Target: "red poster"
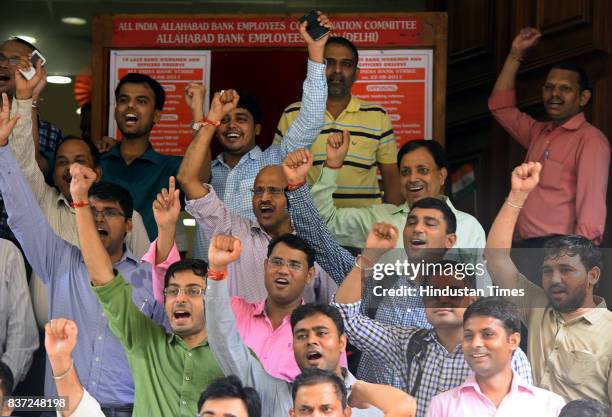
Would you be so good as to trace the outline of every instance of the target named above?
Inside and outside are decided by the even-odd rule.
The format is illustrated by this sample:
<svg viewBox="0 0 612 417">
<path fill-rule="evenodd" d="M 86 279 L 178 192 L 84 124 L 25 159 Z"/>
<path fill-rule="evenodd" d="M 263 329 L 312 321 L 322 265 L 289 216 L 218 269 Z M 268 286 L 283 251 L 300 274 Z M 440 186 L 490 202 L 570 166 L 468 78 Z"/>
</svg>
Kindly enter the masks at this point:
<svg viewBox="0 0 612 417">
<path fill-rule="evenodd" d="M 432 135 L 432 102 L 433 56 L 431 50 L 386 50 L 382 51 L 364 50 L 359 52 L 360 56 L 358 81 L 354 84 L 352 92 L 357 97 L 381 104 L 387 111 L 391 120 L 397 141 L 399 147 L 409 140 L 418 139 L 429 139 Z"/>
<path fill-rule="evenodd" d="M 302 46 L 303 42 L 299 36 L 297 19 L 279 17 L 261 18 L 157 18 L 149 17 L 137 18 L 113 18 L 113 31 L 112 42 L 114 47 L 163 48 L 257 47 L 281 47 Z M 345 37 L 359 46 L 407 46 L 420 44 L 422 32 L 422 21 L 416 18 L 384 16 L 345 18 L 334 18 L 334 34 Z"/>
</svg>

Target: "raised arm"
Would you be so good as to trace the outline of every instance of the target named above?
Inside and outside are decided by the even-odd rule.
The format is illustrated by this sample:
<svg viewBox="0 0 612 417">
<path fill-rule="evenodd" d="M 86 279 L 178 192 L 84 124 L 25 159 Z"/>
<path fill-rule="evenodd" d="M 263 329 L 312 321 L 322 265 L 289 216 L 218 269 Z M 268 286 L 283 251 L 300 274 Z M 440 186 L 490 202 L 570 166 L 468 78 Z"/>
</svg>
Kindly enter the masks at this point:
<svg viewBox="0 0 612 417">
<path fill-rule="evenodd" d="M 76 323 L 66 318 L 57 318 L 52 320 L 45 325 L 45 347 L 55 382 L 58 396 L 66 398 L 66 410 L 57 413 L 61 416 L 68 417 L 73 415 L 80 416 L 104 417 L 100 405 L 90 396 L 86 393 L 78 377 L 74 364 L 72 352 L 77 342 L 78 329 Z"/>
<path fill-rule="evenodd" d="M 115 276 L 111 259 L 103 244 L 97 231 L 94 217 L 91 209 L 89 203 L 88 191 L 97 178 L 97 174 L 89 168 L 76 163 L 71 166 L 70 170 L 71 180 L 70 189 L 76 213 L 76 219 L 78 236 L 82 255 L 90 277 L 91 282 L 95 286 L 102 286 L 111 282 Z"/>
<path fill-rule="evenodd" d="M 191 200 L 203 197 L 208 193 L 208 189 L 203 186 L 202 175 L 202 168 L 207 162 L 210 167 L 211 154 L 210 144 L 215 132 L 216 125 L 226 114 L 237 106 L 239 96 L 234 89 L 215 93 L 211 103 L 211 107 L 205 123 L 194 136 L 186 152 L 179 169 L 177 177 L 187 198 Z M 202 121 L 202 111 L 205 89 L 203 85 L 192 83 L 185 89 L 185 99 L 191 110 L 194 121 Z"/>
<path fill-rule="evenodd" d="M 416 400 L 411 396 L 399 389 L 386 385 L 369 383 L 364 381 L 358 380 L 352 387 L 348 402 L 351 407 L 366 408 L 370 406 L 374 406 L 382 411 L 386 417 L 414 417 L 416 413 Z"/>
<path fill-rule="evenodd" d="M 317 263 L 329 274 L 336 283 L 340 285 L 348 273 L 353 269 L 355 258 L 335 241 L 313 203 L 306 182 L 307 171 L 312 167 L 312 155 L 308 150 L 299 149 L 288 154 L 283 163 L 283 169 L 288 181 L 288 191 L 289 209 L 293 227 L 298 235 L 304 239 L 315 250 Z"/>
<path fill-rule="evenodd" d="M 535 28 L 526 27 L 522 29 L 514 39 L 512 43 L 511 49 L 508 55 L 501 71 L 494 86 L 493 91 L 504 90 L 514 90 L 516 77 L 521 64 L 525 57 L 526 52 L 537 44 L 542 34 Z"/>
<path fill-rule="evenodd" d="M 241 251 L 240 240 L 234 237 L 226 235 L 216 235 L 212 240 L 208 251 L 209 265 L 205 303 L 208 338 L 212 351 L 218 363 L 225 375 L 236 375 L 244 385 L 252 386 L 262 395 L 262 401 L 273 401 L 276 393 L 275 385 L 285 383 L 270 376 L 242 340 L 237 330 L 234 314 L 232 310 L 226 282 L 227 266 L 238 259 Z"/>
<path fill-rule="evenodd" d="M 504 288 L 517 288 L 519 273 L 510 256 L 513 233 L 519 214 L 530 192 L 538 185 L 541 168 L 541 164 L 537 162 L 528 162 L 517 167 L 512 171 L 511 182 L 511 190 L 505 202 L 502 206 L 489 232 L 485 252 L 487 267 L 493 281 Z"/>
</svg>

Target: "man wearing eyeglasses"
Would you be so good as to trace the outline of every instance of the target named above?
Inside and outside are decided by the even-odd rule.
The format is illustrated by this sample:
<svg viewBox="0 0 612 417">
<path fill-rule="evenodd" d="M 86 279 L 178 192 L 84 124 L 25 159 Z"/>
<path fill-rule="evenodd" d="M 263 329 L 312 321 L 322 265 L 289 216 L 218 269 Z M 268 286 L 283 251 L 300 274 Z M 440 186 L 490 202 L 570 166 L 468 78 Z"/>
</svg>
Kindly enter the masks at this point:
<svg viewBox="0 0 612 417">
<path fill-rule="evenodd" d="M 75 365 L 79 368 L 79 375 L 86 388 L 109 415 L 130 416 L 134 399 L 134 385 L 124 349 L 119 340 L 111 333 L 107 320 L 91 288 L 88 274 L 80 249 L 57 236 L 52 230 L 37 203 L 30 187 L 23 175 L 10 147 L 6 146 L 10 132 L 16 122 L 15 117 L 9 121 L 8 98 L 4 94 L 0 123 L 0 193 L 12 196 L 5 201 L 10 225 L 32 267 L 47 287 L 49 296 L 49 318 L 68 317 L 75 321 L 82 330 L 79 334 L 79 342 L 74 354 Z M 106 183 L 96 183 L 85 195 L 73 196 L 73 206 L 78 210 L 86 210 L 90 215 L 90 225 L 98 237 L 103 251 L 111 260 L 114 268 L 121 272 L 132 285 L 132 290 L 129 298 L 136 308 L 158 323 L 164 323 L 166 319 L 163 309 L 153 298 L 150 281 L 150 266 L 140 262 L 124 245 L 125 234 L 132 228 L 132 200 L 129 192 L 121 187 Z M 55 390 L 52 381 L 52 371 L 47 363 L 45 382 L 45 396 L 54 396 Z"/>
<path fill-rule="evenodd" d="M 141 312 L 138 305 L 130 302 L 134 283 L 129 284 L 121 271 L 116 269 L 108 252 L 104 250 L 104 236 L 97 231 L 92 220 L 94 212 L 77 204 L 76 209 L 77 225 L 84 261 L 96 296 L 113 332 L 125 349 L 128 362 L 133 374 L 135 390 L 133 417 L 168 416 L 192 417 L 196 414 L 199 395 L 211 382 L 223 375 L 208 345 L 204 308 L 204 292 L 206 287 L 205 264 L 199 260 L 184 260 L 171 265 L 164 277 L 164 307 L 172 332 L 168 335 L 165 329 Z M 96 178 L 95 171 L 74 163 L 71 167 L 71 192 L 77 202 L 87 198 L 88 192 Z M 172 208 L 153 205 L 156 211 L 172 210 Z M 178 207 L 178 192 L 172 192 Z M 146 276 L 140 279 L 148 280 Z"/>
<path fill-rule="evenodd" d="M 250 303 L 257 303 L 266 299 L 268 293 L 264 284 L 264 266 L 263 261 L 267 256 L 268 245 L 271 239 L 293 231 L 285 194 L 287 183 L 282 168 L 277 165 L 266 166 L 260 170 L 253 183 L 251 205 L 256 221 L 236 214 L 221 199 L 211 185 L 201 183 L 199 173 L 215 131 L 215 125 L 205 125 L 199 130 L 187 150 L 180 168 L 178 178 L 187 197 L 186 209 L 195 219 L 207 239 L 211 239 L 215 234 L 232 234 L 240 238 L 245 248 L 239 260 L 228 267 L 228 287 L 230 296 L 237 296 Z M 316 264 L 314 281 L 306 287 L 304 296 L 305 302 L 314 301 L 328 302 L 337 286 L 329 276 Z M 236 90 L 226 90 L 214 95 L 208 116 L 209 120 L 220 120 L 237 108 L 240 98 Z M 247 199 L 246 195 L 241 195 L 242 199 Z"/>
</svg>

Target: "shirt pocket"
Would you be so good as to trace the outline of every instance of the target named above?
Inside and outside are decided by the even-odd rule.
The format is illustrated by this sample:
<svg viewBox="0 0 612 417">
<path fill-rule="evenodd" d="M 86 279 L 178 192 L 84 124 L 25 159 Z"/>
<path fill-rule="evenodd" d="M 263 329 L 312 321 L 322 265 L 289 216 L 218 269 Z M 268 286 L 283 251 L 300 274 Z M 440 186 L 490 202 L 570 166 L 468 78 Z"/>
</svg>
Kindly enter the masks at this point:
<svg viewBox="0 0 612 417">
<path fill-rule="evenodd" d="M 544 163 L 540 178 L 540 186 L 546 189 L 561 190 L 563 189 L 562 182 L 562 178 L 565 173 L 565 168 L 563 163 L 548 159 Z"/>
<path fill-rule="evenodd" d="M 561 379 L 571 384 L 575 384 L 592 381 L 597 373 L 598 363 L 595 354 L 586 351 L 575 350 L 567 352 L 560 352 L 559 356 L 560 360 L 559 366 L 562 368 L 557 370 Z"/>
</svg>

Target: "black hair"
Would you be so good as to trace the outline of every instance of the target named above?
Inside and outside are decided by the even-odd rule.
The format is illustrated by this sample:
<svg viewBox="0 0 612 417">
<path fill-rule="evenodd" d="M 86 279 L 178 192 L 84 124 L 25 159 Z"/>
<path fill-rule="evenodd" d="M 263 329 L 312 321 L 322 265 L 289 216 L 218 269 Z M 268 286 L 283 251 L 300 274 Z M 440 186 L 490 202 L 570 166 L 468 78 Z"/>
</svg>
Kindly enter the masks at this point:
<svg viewBox="0 0 612 417">
<path fill-rule="evenodd" d="M 588 77 L 584 69 L 579 65 L 573 62 L 561 62 L 551 67 L 551 70 L 555 69 L 566 70 L 571 71 L 577 73 L 578 77 L 578 81 L 580 92 L 587 90 L 587 91 L 591 91 L 592 89 L 590 85 Z"/>
<path fill-rule="evenodd" d="M 268 246 L 267 253 L 267 257 L 271 257 L 270 256 L 275 246 L 280 243 L 283 243 L 293 249 L 298 250 L 302 252 L 306 255 L 309 268 L 314 266 L 315 257 L 315 253 L 313 249 L 309 246 L 307 242 L 298 236 L 290 233 L 288 233 L 276 237 L 271 240 Z"/>
<path fill-rule="evenodd" d="M 245 109 L 250 113 L 253 118 L 255 124 L 261 124 L 263 119 L 261 109 L 255 96 L 249 92 L 244 90 L 238 90 L 239 97 L 240 97 L 236 108 L 241 108 Z"/>
<path fill-rule="evenodd" d="M 578 400 L 574 400 L 569 402 L 562 408 L 558 417 L 609 417 L 611 409 L 608 405 L 592 399 L 580 399 Z"/>
<path fill-rule="evenodd" d="M 239 378 L 233 375 L 217 379 L 210 384 L 202 393 L 198 402 L 198 412 L 202 409 L 203 404 L 209 399 L 217 399 L 236 398 L 242 400 L 247 410 L 248 417 L 261 417 L 262 412 L 262 408 L 260 396 L 254 388 L 243 386 Z"/>
<path fill-rule="evenodd" d="M 333 386 L 341 402 L 343 411 L 347 406 L 347 390 L 343 380 L 334 373 L 327 370 L 316 368 L 308 368 L 299 375 L 297 376 L 292 385 L 292 397 L 294 405 L 298 390 L 303 386 L 310 386 L 328 383 Z"/>
<path fill-rule="evenodd" d="M 348 48 L 351 52 L 353 56 L 354 63 L 356 68 L 359 60 L 358 50 L 356 47 L 352 42 L 345 38 L 340 36 L 330 36 L 327 41 L 326 47 L 333 44 L 339 45 Z"/>
<path fill-rule="evenodd" d="M 147 84 L 151 88 L 154 93 L 155 99 L 155 109 L 161 111 L 163 108 L 165 101 L 165 92 L 163 88 L 159 82 L 148 76 L 144 74 L 138 73 L 128 73 L 121 79 L 116 87 L 115 92 L 115 99 L 117 100 L 119 96 L 120 90 L 123 85 L 127 83 L 132 84 Z"/>
<path fill-rule="evenodd" d="M 59 150 L 63 144 L 70 140 L 74 140 L 81 141 L 85 143 L 89 149 L 93 162 L 93 167 L 96 168 L 98 167 L 100 163 L 101 155 L 98 149 L 92 140 L 76 136 L 66 136 L 60 144 L 56 147 L 54 155 L 54 159 L 57 160 L 57 155 Z"/>
<path fill-rule="evenodd" d="M 410 208 L 410 214 L 415 209 L 419 208 L 424 209 L 435 209 L 441 212 L 447 224 L 446 227 L 446 233 L 451 234 L 456 232 L 457 223 L 455 215 L 446 202 L 434 197 L 425 197 L 412 204 Z"/>
<path fill-rule="evenodd" d="M 170 279 L 175 273 L 187 270 L 189 270 L 196 275 L 205 278 L 207 271 L 207 264 L 203 260 L 197 259 L 187 258 L 176 262 L 170 265 L 165 274 L 164 279 L 164 288 L 166 288 Z"/>
<path fill-rule="evenodd" d="M 126 219 L 131 218 L 133 213 L 133 199 L 129 191 L 119 185 L 108 182 L 102 181 L 93 184 L 89 190 L 88 196 L 91 198 L 93 197 L 102 201 L 108 201 L 117 202 L 123 210 Z"/>
<path fill-rule="evenodd" d="M 318 303 L 307 303 L 299 306 L 292 312 L 290 319 L 292 331 L 293 332 L 296 325 L 302 320 L 317 314 L 322 314 L 330 318 L 335 324 L 339 337 L 345 333 L 344 326 L 344 322 L 342 316 L 336 308 L 328 304 Z"/>
<path fill-rule="evenodd" d="M 508 335 L 515 333 L 520 333 L 521 326 L 519 313 L 516 305 L 505 299 L 500 297 L 484 297 L 472 303 L 466 310 L 464 314 L 463 323 L 465 324 L 469 318 L 473 316 L 492 317 L 499 320 L 503 323 Z"/>
<path fill-rule="evenodd" d="M 13 374 L 11 370 L 6 363 L 0 361 L 0 389 L 1 393 L 0 398 L 5 399 L 8 397 L 12 396 L 12 392 L 14 383 L 14 379 Z M 0 403 L 0 411 L 2 411 L 3 403 Z"/>
<path fill-rule="evenodd" d="M 32 51 L 38 51 L 42 56 L 42 53 L 39 48 L 38 48 L 31 43 L 17 36 L 12 36 L 4 43 L 9 42 L 15 42 L 20 44 L 26 47 Z"/>
<path fill-rule="evenodd" d="M 448 168 L 445 151 L 441 144 L 434 140 L 418 139 L 420 140 L 413 140 L 406 143 L 402 146 L 398 152 L 397 159 L 397 165 L 400 166 L 402 160 L 405 155 L 420 148 L 425 148 L 431 154 L 438 169 L 444 168 Z"/>
<path fill-rule="evenodd" d="M 588 271 L 595 267 L 602 269 L 603 264 L 602 259 L 602 254 L 599 248 L 590 240 L 582 236 L 576 235 L 562 235 L 550 238 L 544 245 L 544 259 L 554 259 L 563 255 L 574 256 L 579 255 L 581 261 L 586 270 Z"/>
</svg>

